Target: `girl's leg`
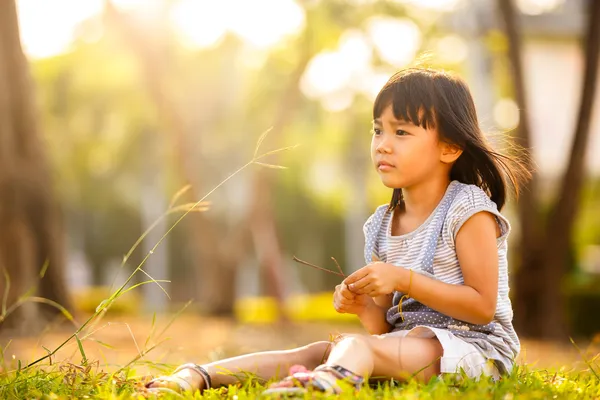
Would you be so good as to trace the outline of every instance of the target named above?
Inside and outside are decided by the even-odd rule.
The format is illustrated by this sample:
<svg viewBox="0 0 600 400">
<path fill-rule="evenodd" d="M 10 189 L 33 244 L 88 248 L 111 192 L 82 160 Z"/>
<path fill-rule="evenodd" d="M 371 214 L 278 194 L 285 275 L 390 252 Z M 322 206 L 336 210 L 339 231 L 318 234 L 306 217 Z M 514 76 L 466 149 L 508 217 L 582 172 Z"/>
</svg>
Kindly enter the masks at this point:
<svg viewBox="0 0 600 400">
<path fill-rule="evenodd" d="M 317 367 L 326 357 L 332 342 L 323 341 L 313 343 L 296 349 L 281 351 L 273 351 L 254 353 L 226 359 L 203 365 L 204 369 L 210 374 L 213 387 L 232 384 L 239 382 L 238 378 L 232 374 L 248 372 L 256 375 L 261 379 L 268 380 L 286 376 L 291 365 L 300 364 L 312 369 Z M 193 388 L 204 389 L 206 384 L 200 375 L 191 369 L 183 369 L 175 374 L 190 383 Z M 148 388 L 167 387 L 177 390 L 179 388 L 177 384 L 170 381 L 157 379 Z"/>
<path fill-rule="evenodd" d="M 414 375 L 418 378 L 425 381 L 440 373 L 440 360 L 443 353 L 443 349 L 437 338 L 391 337 L 352 335 L 345 335 L 333 348 L 325 364 L 329 366 L 340 366 L 358 375 L 365 377 L 384 377 L 402 380 Z"/>
<path fill-rule="evenodd" d="M 414 376 L 418 379 L 427 380 L 440 373 L 440 361 L 443 351 L 442 346 L 436 338 L 393 337 L 358 335 L 346 335 L 339 340 L 332 350 L 325 364 L 318 367 L 313 371 L 301 372 L 296 373 L 274 384 L 267 390 L 268 394 L 299 392 L 304 393 L 306 387 L 311 386 L 321 391 L 335 393 L 340 390 L 337 383 L 337 379 L 347 379 L 358 389 L 366 379 L 373 377 L 390 378 L 401 380 Z"/>
</svg>

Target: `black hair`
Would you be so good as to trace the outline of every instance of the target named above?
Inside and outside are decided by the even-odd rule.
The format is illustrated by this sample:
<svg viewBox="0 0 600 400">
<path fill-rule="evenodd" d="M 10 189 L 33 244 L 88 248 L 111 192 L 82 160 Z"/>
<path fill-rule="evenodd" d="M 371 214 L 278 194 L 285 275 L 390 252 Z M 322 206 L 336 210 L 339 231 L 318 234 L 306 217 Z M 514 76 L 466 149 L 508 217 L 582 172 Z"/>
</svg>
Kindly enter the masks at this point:
<svg viewBox="0 0 600 400">
<path fill-rule="evenodd" d="M 392 76 L 378 94 L 373 107 L 373 119 L 378 119 L 386 108 L 391 105 L 395 117 L 426 129 L 437 128 L 441 140 L 456 145 L 462 149 L 462 153 L 451 168 L 450 179 L 459 181 L 463 183 L 476 185 L 485 191 L 496 204 L 499 211 L 505 205 L 510 184 L 518 198 L 520 184 L 531 176 L 520 157 L 501 154 L 493 149 L 480 129 L 474 103 L 467 84 L 460 78 L 443 71 L 419 68 L 411 68 L 400 71 Z M 395 208 L 402 200 L 402 189 L 394 189 L 390 209 Z"/>
</svg>

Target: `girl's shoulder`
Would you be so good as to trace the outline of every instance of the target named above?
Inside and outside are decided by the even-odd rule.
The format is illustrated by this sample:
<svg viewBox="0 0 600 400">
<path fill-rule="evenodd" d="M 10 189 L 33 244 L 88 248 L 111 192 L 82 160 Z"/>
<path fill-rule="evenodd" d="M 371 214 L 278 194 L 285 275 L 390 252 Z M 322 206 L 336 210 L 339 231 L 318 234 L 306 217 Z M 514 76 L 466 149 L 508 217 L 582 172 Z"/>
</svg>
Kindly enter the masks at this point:
<svg viewBox="0 0 600 400">
<path fill-rule="evenodd" d="M 364 225 L 363 228 L 365 235 L 370 234 L 376 234 L 376 230 L 375 227 L 379 227 L 385 215 L 389 208 L 389 204 L 384 204 L 377 207 L 373 213 L 369 216 Z"/>
<path fill-rule="evenodd" d="M 481 207 L 490 208 L 497 210 L 497 206 L 486 192 L 478 186 L 473 184 L 467 184 L 453 180 L 453 185 L 455 186 L 456 194 L 451 204 L 450 210 L 449 214 L 457 209 L 468 209 Z"/>
<path fill-rule="evenodd" d="M 502 240 L 506 239 L 511 229 L 510 223 L 506 217 L 500 213 L 496 205 L 485 191 L 476 185 L 463 183 L 455 181 L 456 193 L 446 214 L 444 223 L 445 227 L 443 232 L 446 240 L 453 244 L 459 230 L 468 219 L 479 212 L 488 212 L 495 216 L 496 221 L 500 228 L 501 234 L 498 240 Z"/>
</svg>

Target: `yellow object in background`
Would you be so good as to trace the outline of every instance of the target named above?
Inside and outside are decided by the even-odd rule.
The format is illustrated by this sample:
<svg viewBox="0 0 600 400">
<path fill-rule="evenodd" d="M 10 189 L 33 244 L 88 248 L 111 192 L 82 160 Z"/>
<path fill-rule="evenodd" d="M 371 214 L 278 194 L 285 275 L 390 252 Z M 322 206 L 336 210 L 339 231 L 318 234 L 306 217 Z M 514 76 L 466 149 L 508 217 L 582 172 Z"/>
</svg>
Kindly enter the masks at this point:
<svg viewBox="0 0 600 400">
<path fill-rule="evenodd" d="M 331 292 L 323 292 L 314 294 L 294 295 L 289 297 L 284 305 L 284 311 L 290 320 L 308 322 L 325 321 L 332 322 L 357 321 L 356 316 L 349 314 L 341 314 L 336 312 L 332 303 L 332 296 Z M 276 321 L 279 317 L 279 312 L 276 299 L 272 297 L 248 297 L 235 300 L 234 313 L 237 320 L 243 323 L 271 323 Z"/>
<path fill-rule="evenodd" d="M 74 304 L 78 311 L 89 314 L 93 314 L 102 301 L 109 298 L 115 289 L 111 291 L 109 286 L 93 286 L 73 291 L 72 295 Z M 138 314 L 142 309 L 142 295 L 135 290 L 132 290 L 124 294 L 114 301 L 107 313 L 114 314 Z"/>
</svg>

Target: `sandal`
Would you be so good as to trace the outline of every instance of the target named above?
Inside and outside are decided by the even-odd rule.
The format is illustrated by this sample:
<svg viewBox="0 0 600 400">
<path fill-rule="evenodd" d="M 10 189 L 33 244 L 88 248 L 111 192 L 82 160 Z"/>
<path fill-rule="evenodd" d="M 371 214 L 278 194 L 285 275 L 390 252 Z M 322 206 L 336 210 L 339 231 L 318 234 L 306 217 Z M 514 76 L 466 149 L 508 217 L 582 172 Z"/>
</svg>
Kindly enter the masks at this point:
<svg viewBox="0 0 600 400">
<path fill-rule="evenodd" d="M 151 392 L 158 391 L 162 391 L 173 392 L 173 389 L 162 387 L 148 387 L 153 383 L 159 380 L 174 383 L 178 386 L 179 390 L 178 392 L 193 392 L 201 389 L 196 389 L 185 379 L 174 374 L 184 369 L 190 369 L 198 374 L 202 377 L 204 384 L 202 390 L 206 390 L 211 388 L 212 384 L 210 376 L 206 370 L 201 365 L 190 363 L 179 365 L 171 375 L 160 376 L 151 380 L 144 385 L 146 390 Z"/>
<path fill-rule="evenodd" d="M 329 394 L 339 394 L 343 391 L 339 385 L 339 381 L 345 381 L 351 384 L 354 389 L 359 390 L 365 379 L 340 366 L 322 365 L 311 371 L 302 366 L 294 366 L 290 368 L 290 375 L 282 380 L 273 384 L 261 394 L 265 396 L 274 395 L 303 396 L 312 389 L 321 392 Z"/>
</svg>

